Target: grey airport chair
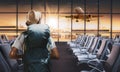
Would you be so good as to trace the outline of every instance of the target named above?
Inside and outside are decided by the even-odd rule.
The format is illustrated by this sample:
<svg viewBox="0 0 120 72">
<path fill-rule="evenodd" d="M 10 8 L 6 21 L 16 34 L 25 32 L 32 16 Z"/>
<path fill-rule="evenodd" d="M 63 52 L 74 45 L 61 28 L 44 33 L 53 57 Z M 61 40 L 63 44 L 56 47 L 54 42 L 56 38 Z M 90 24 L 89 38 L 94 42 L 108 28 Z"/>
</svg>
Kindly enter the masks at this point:
<svg viewBox="0 0 120 72">
<path fill-rule="evenodd" d="M 78 48 L 72 48 L 73 52 L 74 53 L 78 53 L 82 51 L 83 50 L 87 50 L 91 47 L 95 37 L 91 36 L 89 36 L 86 41 L 84 45 L 85 46 L 80 46 L 80 44 Z"/>
<path fill-rule="evenodd" d="M 11 48 L 9 44 L 1 44 L 0 47 L 1 52 L 6 61 L 10 67 L 12 72 L 16 71 L 18 67 L 18 64 L 16 60 L 14 59 L 10 59 L 9 54 L 11 50 Z"/>
<path fill-rule="evenodd" d="M 0 50 L 0 72 L 11 72 L 11 69 L 6 61 L 3 56 Z"/>
<path fill-rule="evenodd" d="M 103 39 L 99 49 L 98 50 L 96 54 L 90 54 L 92 53 L 84 54 L 77 56 L 78 62 L 78 64 L 85 63 L 89 60 L 93 59 L 97 59 L 95 58 L 103 60 L 106 59 L 107 53 L 107 49 L 109 49 L 112 45 L 110 41 L 111 40 L 105 39 Z"/>
<path fill-rule="evenodd" d="M 80 37 L 79 42 L 75 43 L 73 43 L 69 44 L 70 48 L 75 48 L 79 46 L 79 45 L 82 46 L 83 46 L 85 42 L 88 37 L 87 35 L 84 35 Z"/>
<path fill-rule="evenodd" d="M 112 48 L 112 50 L 107 60 L 92 60 L 88 61 L 89 68 L 90 66 L 92 69 L 88 71 L 89 70 L 83 70 L 80 72 L 118 72 L 118 71 L 114 69 L 117 63 L 118 64 L 119 63 L 120 65 L 119 61 L 120 63 L 120 43 L 116 43 L 118 44 L 114 44 Z M 117 67 L 118 69 L 118 66 Z"/>
<path fill-rule="evenodd" d="M 0 51 L 3 56 L 3 58 L 4 58 L 6 62 L 9 66 L 11 70 L 9 71 L 14 72 L 22 71 L 20 72 L 24 71 L 19 68 L 22 68 L 19 64 L 17 60 L 15 59 L 11 59 L 9 56 L 10 50 L 11 52 L 11 48 L 10 44 L 0 44 Z"/>
<path fill-rule="evenodd" d="M 74 54 L 77 56 L 78 56 L 82 54 L 86 54 L 90 53 L 95 54 L 97 50 L 100 46 L 101 42 L 102 39 L 97 37 L 95 37 L 93 41 L 93 43 L 89 44 L 92 46 L 90 47 L 91 46 L 87 46 L 91 48 L 84 49 L 82 50 L 81 48 L 81 51 L 77 53 Z"/>
</svg>

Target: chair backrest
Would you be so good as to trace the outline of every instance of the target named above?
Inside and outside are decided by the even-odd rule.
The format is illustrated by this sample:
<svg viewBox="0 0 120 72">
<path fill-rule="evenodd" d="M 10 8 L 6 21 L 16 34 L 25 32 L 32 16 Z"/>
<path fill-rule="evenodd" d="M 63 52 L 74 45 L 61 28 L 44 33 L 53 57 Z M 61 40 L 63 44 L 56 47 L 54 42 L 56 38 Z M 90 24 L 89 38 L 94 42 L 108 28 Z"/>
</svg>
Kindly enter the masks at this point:
<svg viewBox="0 0 120 72">
<path fill-rule="evenodd" d="M 85 42 L 84 43 L 84 47 L 86 47 L 87 46 L 89 41 L 90 41 L 91 37 L 92 36 L 87 36 Z"/>
<path fill-rule="evenodd" d="M 117 62 L 118 57 L 120 53 L 120 43 L 116 43 L 118 44 L 114 44 L 112 48 L 112 50 L 107 60 L 106 59 L 105 68 L 106 72 L 112 72 L 113 67 L 115 64 L 115 62 Z"/>
<path fill-rule="evenodd" d="M 93 43 L 91 47 L 91 48 L 88 49 L 88 52 L 91 53 L 92 53 L 92 52 L 96 45 L 98 41 L 98 37 L 95 37 L 93 41 Z"/>
<path fill-rule="evenodd" d="M 102 38 L 99 38 L 99 36 L 97 41 L 98 42 L 96 42 L 94 47 L 91 49 L 90 53 L 95 54 L 97 53 L 99 48 L 100 48 L 102 42 Z"/>
<path fill-rule="evenodd" d="M 4 58 L 1 52 L 1 49 L 0 51 L 0 72 L 11 72 L 11 70 L 8 64 Z"/>
<path fill-rule="evenodd" d="M 80 41 L 82 37 L 82 35 L 78 35 L 76 39 L 75 38 L 75 42 L 80 42 Z"/>
<path fill-rule="evenodd" d="M 88 49 L 91 48 L 92 45 L 95 37 L 91 37 L 89 41 L 87 46 L 86 46 Z"/>
<path fill-rule="evenodd" d="M 97 54 L 97 58 L 102 59 L 104 59 L 105 58 L 105 54 L 107 50 L 107 48 L 108 50 L 111 45 L 112 45 L 109 39 L 103 39 L 100 47 L 98 50 Z"/>
<path fill-rule="evenodd" d="M 120 72 L 120 56 L 119 54 L 117 61 L 115 61 L 112 71 L 113 72 Z"/>
<path fill-rule="evenodd" d="M 0 44 L 0 50 L 4 58 L 10 67 L 12 71 L 12 72 L 16 70 L 18 67 L 18 65 L 17 60 L 13 59 L 10 59 L 9 54 L 11 50 L 10 44 Z"/>
<path fill-rule="evenodd" d="M 86 35 L 82 35 L 79 41 L 79 45 L 82 46 L 84 46 L 84 44 L 88 36 Z"/>
<path fill-rule="evenodd" d="M 83 35 L 79 43 L 82 47 L 83 46 L 88 36 L 87 35 Z"/>
<path fill-rule="evenodd" d="M 2 40 L 2 44 L 5 43 L 9 43 L 8 37 L 7 36 L 3 34 L 4 35 L 0 35 L 0 40 Z"/>
</svg>

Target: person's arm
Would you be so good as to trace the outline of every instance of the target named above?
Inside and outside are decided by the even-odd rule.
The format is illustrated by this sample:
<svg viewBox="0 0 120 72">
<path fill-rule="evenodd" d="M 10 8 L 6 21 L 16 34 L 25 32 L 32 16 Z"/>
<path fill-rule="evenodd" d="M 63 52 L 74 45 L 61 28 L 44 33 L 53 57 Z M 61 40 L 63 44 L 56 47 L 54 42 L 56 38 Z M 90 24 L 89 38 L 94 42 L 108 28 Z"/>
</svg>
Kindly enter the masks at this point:
<svg viewBox="0 0 120 72">
<path fill-rule="evenodd" d="M 17 37 L 12 46 L 11 50 L 9 54 L 10 58 L 15 59 L 22 58 L 23 55 L 22 54 L 18 54 L 18 50 L 22 50 L 22 48 L 24 40 L 24 35 L 22 33 L 21 35 Z"/>
<path fill-rule="evenodd" d="M 54 41 L 53 40 L 50 36 L 49 41 L 50 53 L 50 58 L 55 59 L 59 59 L 59 53 Z"/>
<path fill-rule="evenodd" d="M 59 53 L 57 48 L 53 48 L 52 50 L 51 48 L 51 52 L 50 57 L 54 59 L 59 59 Z"/>
<path fill-rule="evenodd" d="M 9 58 L 15 59 L 22 58 L 22 55 L 18 55 L 17 52 L 18 54 L 18 49 L 14 47 L 12 47 L 12 48 L 9 55 L 11 57 Z"/>
</svg>

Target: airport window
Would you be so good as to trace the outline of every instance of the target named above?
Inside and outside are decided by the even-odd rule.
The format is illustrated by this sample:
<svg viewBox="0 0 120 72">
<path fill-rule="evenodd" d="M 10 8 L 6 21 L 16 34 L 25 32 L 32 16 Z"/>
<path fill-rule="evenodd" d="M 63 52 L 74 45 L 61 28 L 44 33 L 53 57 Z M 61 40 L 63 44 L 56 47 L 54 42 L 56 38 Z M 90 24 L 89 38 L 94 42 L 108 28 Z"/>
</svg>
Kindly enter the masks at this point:
<svg viewBox="0 0 120 72">
<path fill-rule="evenodd" d="M 0 3 L 0 12 L 16 12 L 16 1 L 15 0 L 9 1 L 11 0 L 1 0 Z M 8 9 L 8 7 L 9 7 L 9 8 Z"/>
<path fill-rule="evenodd" d="M 120 2 L 119 0 L 112 0 L 112 7 L 113 13 L 115 13 L 118 14 L 116 13 L 120 14 L 120 6 L 119 2 Z"/>
<path fill-rule="evenodd" d="M 16 14 L 12 14 L 6 13 L 8 14 L 0 14 L 0 20 L 1 18 L 0 23 L 0 34 L 3 34 L 4 33 L 8 35 L 16 35 Z"/>
<path fill-rule="evenodd" d="M 120 14 L 113 14 L 113 24 L 112 29 L 113 27 L 113 33 L 112 34 L 114 38 L 115 36 L 115 35 L 120 33 L 120 23 L 119 25 L 120 21 Z"/>
<path fill-rule="evenodd" d="M 31 8 L 31 1 L 29 0 L 19 0 L 17 1 L 18 3 L 18 12 L 28 12 Z"/>
<path fill-rule="evenodd" d="M 86 13 L 94 13 L 92 14 L 96 13 L 94 14 L 98 13 L 98 0 L 85 0 L 84 3 L 85 8 L 86 7 Z M 84 10 L 85 10 L 85 9 L 84 8 Z M 86 5 L 86 6 L 85 6 L 85 5 Z"/>
<path fill-rule="evenodd" d="M 95 35 L 99 33 L 100 34 L 103 36 L 107 37 L 112 38 L 118 33 L 120 32 L 120 20 L 119 22 L 120 16 L 120 11 L 119 0 L 11 0 L 13 1 L 7 0 L 1 0 L 0 5 L 0 31 L 2 35 L 2 31 L 3 32 L 9 36 L 16 35 L 17 35 L 26 29 L 25 23 L 26 17 L 25 17 L 28 11 L 32 9 L 40 11 L 44 14 L 43 15 L 42 23 L 48 24 L 50 27 L 51 31 L 51 35 L 54 39 L 56 41 L 67 41 L 74 40 L 77 36 L 79 34 L 85 34 L 89 35 L 90 34 Z M 73 18 L 73 16 L 78 15 L 74 9 L 77 7 L 81 7 L 84 12 L 84 13 L 82 17 L 81 15 L 81 19 L 77 18 Z M 9 30 L 9 32 L 5 31 L 8 30 Z M 86 17 L 83 17 L 85 16 L 86 14 Z M 82 14 L 81 12 L 80 14 Z M 55 23 L 52 23 L 53 22 Z"/>
<path fill-rule="evenodd" d="M 111 11 L 111 3 L 110 5 L 111 0 L 99 0 L 99 13 L 110 13 Z"/>
<path fill-rule="evenodd" d="M 99 24 L 99 31 L 101 35 L 106 37 L 109 38 L 110 36 L 110 23 L 111 25 L 110 21 L 111 23 L 110 19 L 111 21 L 110 14 L 101 14 L 101 16 L 105 16 L 100 18 L 99 19 L 100 23 Z"/>
<path fill-rule="evenodd" d="M 34 10 L 37 10 L 43 12 L 45 11 L 45 9 L 46 5 L 45 7 L 46 3 L 45 0 L 36 0 L 38 1 L 34 0 L 33 0 L 33 4 L 32 2 Z"/>
<path fill-rule="evenodd" d="M 27 27 L 25 23 L 26 21 L 26 16 L 25 18 L 26 14 L 18 14 L 18 30 L 19 32 L 17 33 L 20 33 L 24 31 Z"/>
<path fill-rule="evenodd" d="M 58 30 L 59 26 L 58 28 L 58 18 L 57 20 L 58 16 L 55 14 L 46 14 L 46 24 L 48 24 L 50 28 L 51 32 L 51 36 L 53 37 L 55 41 L 57 41 L 59 37 L 58 36 L 59 31 Z"/>
</svg>

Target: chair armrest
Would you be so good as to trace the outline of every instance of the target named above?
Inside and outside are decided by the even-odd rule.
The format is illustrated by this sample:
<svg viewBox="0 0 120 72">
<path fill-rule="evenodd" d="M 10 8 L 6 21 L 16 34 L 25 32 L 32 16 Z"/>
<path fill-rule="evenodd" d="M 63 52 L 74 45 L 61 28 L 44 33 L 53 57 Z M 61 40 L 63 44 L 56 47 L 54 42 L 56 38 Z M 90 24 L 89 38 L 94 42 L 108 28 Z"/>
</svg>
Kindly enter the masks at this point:
<svg viewBox="0 0 120 72">
<path fill-rule="evenodd" d="M 103 64 L 104 63 L 106 62 L 104 60 L 100 60 L 96 58 L 97 59 L 90 60 L 87 62 L 88 66 L 100 72 L 103 72 L 104 71 Z"/>
<path fill-rule="evenodd" d="M 80 49 L 88 49 L 90 47 L 80 47 Z"/>
</svg>

